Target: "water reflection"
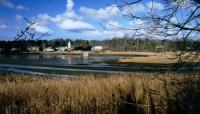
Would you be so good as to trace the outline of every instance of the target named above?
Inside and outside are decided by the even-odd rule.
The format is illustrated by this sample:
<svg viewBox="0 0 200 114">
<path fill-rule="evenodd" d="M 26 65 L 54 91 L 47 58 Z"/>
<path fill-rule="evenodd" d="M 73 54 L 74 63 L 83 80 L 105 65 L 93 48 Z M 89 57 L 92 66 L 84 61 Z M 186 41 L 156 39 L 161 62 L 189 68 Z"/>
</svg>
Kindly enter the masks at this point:
<svg viewBox="0 0 200 114">
<path fill-rule="evenodd" d="M 32 59 L 37 59 L 41 58 L 41 56 L 36 54 L 34 55 L 28 55 L 27 58 Z"/>
<path fill-rule="evenodd" d="M 60 55 L 59 57 L 64 60 L 66 59 L 64 55 Z"/>
<path fill-rule="evenodd" d="M 69 65 L 71 65 L 72 64 L 71 57 L 68 56 L 67 59 Z"/>
<path fill-rule="evenodd" d="M 89 64 L 87 65 L 96 64 L 100 64 L 105 63 L 106 65 L 106 61 L 108 61 L 113 60 L 119 58 L 119 56 L 95 56 L 83 57 L 80 55 L 62 55 L 44 54 L 18 54 L 8 55 L 4 54 L 6 55 L 0 55 L 0 63 L 18 64 L 39 65 L 46 65 L 57 66 L 74 65 Z"/>
</svg>

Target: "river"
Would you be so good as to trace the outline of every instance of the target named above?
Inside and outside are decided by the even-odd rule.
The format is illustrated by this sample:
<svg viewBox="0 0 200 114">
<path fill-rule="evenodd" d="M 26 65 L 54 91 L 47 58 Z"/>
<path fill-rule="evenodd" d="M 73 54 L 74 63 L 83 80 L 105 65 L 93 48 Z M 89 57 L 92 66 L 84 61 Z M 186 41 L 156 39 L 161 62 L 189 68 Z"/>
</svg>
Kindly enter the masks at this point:
<svg viewBox="0 0 200 114">
<path fill-rule="evenodd" d="M 166 71 L 170 69 L 170 66 L 136 66 L 122 65 L 108 64 L 108 61 L 113 61 L 123 56 L 115 55 L 102 55 L 94 56 L 94 55 L 87 57 L 83 57 L 79 55 L 73 55 L 51 54 L 0 54 L 0 71 L 14 72 L 18 72 L 22 73 L 31 74 L 45 75 L 60 76 L 66 75 L 70 73 L 101 73 L 113 73 L 134 72 L 159 72 Z M 199 66 L 194 68 L 190 67 L 183 67 L 178 70 L 180 71 L 199 71 Z"/>
</svg>

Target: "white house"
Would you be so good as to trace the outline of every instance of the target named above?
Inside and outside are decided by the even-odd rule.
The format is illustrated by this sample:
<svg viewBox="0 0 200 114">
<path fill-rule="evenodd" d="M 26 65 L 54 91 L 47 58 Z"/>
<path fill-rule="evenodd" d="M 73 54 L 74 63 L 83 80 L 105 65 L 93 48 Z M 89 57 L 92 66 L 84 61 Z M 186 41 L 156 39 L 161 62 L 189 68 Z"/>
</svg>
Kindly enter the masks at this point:
<svg viewBox="0 0 200 114">
<path fill-rule="evenodd" d="M 67 45 L 67 46 L 62 47 L 58 47 L 56 48 L 58 52 L 59 51 L 64 51 L 72 49 L 71 46 L 71 42 L 69 41 Z"/>
<path fill-rule="evenodd" d="M 104 48 L 101 46 L 95 46 L 91 48 L 91 51 L 100 51 Z"/>
<path fill-rule="evenodd" d="M 58 47 L 57 50 L 60 51 L 64 51 L 68 49 L 68 47 Z"/>
<path fill-rule="evenodd" d="M 53 52 L 55 50 L 51 47 L 47 47 L 49 48 L 46 48 L 42 51 L 49 52 Z"/>
<path fill-rule="evenodd" d="M 11 48 L 11 51 L 17 51 L 19 49 L 15 48 Z"/>
<path fill-rule="evenodd" d="M 37 46 L 32 46 L 34 47 L 29 47 L 28 50 L 31 51 L 39 51 L 39 47 Z"/>
</svg>

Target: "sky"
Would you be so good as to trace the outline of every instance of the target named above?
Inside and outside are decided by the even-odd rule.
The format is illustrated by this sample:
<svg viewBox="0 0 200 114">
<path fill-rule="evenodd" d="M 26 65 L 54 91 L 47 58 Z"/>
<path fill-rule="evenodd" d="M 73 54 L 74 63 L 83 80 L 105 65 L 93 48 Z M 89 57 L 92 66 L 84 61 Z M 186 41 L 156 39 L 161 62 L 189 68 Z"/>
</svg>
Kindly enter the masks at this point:
<svg viewBox="0 0 200 114">
<path fill-rule="evenodd" d="M 130 27 L 135 27 L 139 26 L 142 22 L 141 20 L 131 20 L 123 15 L 128 11 L 131 11 L 132 13 L 141 15 L 148 10 L 151 5 L 151 1 L 145 0 L 138 4 L 128 7 L 124 7 L 122 8 L 116 7 L 115 0 L 0 0 L 0 40 L 12 40 L 15 35 L 20 32 L 23 28 L 27 26 L 27 24 L 23 19 L 26 18 L 37 23 L 32 27 L 38 35 L 48 32 L 48 36 L 45 37 L 46 39 L 63 38 L 79 39 L 96 40 L 100 40 L 107 39 L 115 37 L 122 37 L 128 34 L 134 33 L 132 32 L 134 31 L 120 30 L 117 28 Z M 164 9 L 164 5 L 160 2 L 154 2 L 154 9 L 160 11 Z"/>
</svg>

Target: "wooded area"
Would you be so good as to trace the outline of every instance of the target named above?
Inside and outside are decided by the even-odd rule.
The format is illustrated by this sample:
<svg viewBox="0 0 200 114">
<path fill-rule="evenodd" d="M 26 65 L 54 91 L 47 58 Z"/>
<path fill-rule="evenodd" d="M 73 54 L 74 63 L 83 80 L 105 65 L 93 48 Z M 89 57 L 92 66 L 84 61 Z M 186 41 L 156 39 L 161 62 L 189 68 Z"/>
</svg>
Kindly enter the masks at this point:
<svg viewBox="0 0 200 114">
<path fill-rule="evenodd" d="M 184 50 L 187 50 L 198 47 L 198 46 L 200 43 L 200 41 L 198 41 L 188 40 L 186 44 L 185 41 L 181 40 L 169 40 L 153 39 L 147 38 L 149 39 L 129 38 L 125 37 L 123 38 L 117 38 L 102 40 L 80 40 L 82 39 L 76 40 L 64 39 L 44 40 L 27 40 L 7 41 L 0 41 L 0 48 L 2 52 L 9 52 L 13 50 L 11 49 L 15 49 L 15 51 L 26 52 L 28 51 L 28 48 L 33 47 L 39 47 L 39 49 L 41 52 L 44 48 L 51 47 L 54 49 L 57 49 L 55 48 L 60 47 L 67 46 L 67 44 L 70 40 L 72 43 L 72 47 L 76 50 L 89 50 L 94 46 L 103 46 L 104 49 L 110 50 L 129 51 L 155 51 L 153 52 L 162 51 L 178 51 L 182 50 L 183 46 L 181 45 L 186 45 Z"/>
</svg>

